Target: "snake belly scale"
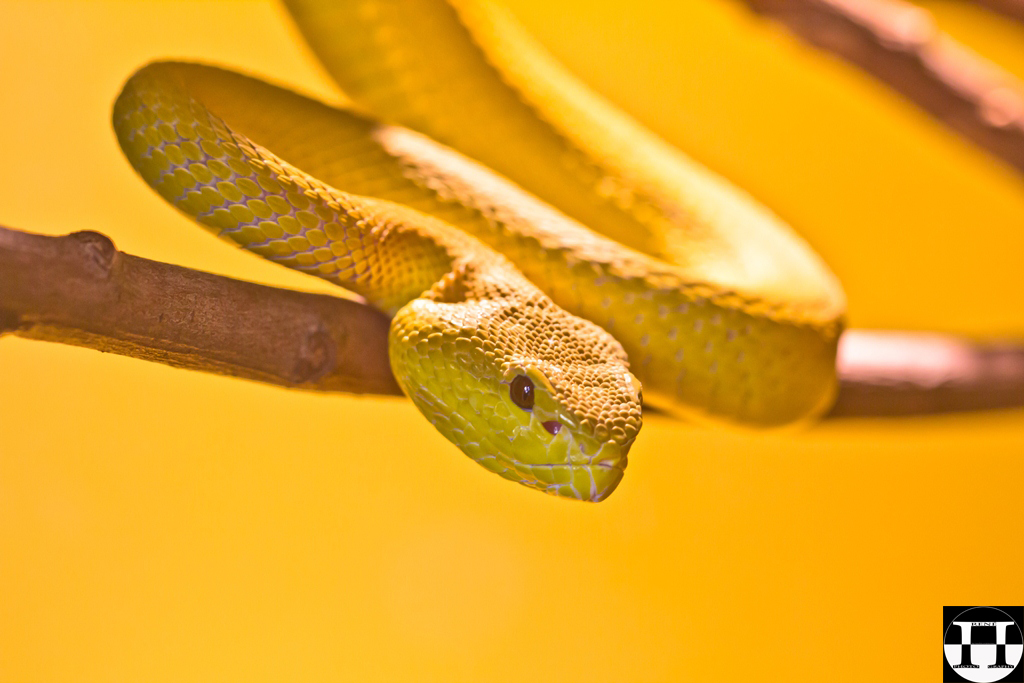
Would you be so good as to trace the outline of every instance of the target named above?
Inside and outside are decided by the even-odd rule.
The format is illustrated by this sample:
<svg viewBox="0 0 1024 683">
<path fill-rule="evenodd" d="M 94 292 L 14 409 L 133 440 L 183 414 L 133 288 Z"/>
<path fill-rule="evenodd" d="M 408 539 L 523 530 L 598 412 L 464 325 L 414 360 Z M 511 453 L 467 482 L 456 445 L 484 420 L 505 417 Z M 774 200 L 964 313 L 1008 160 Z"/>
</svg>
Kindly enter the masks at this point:
<svg viewBox="0 0 1024 683">
<path fill-rule="evenodd" d="M 201 65 L 157 62 L 131 77 L 115 104 L 114 127 L 131 164 L 165 199 L 221 236 L 274 261 L 337 282 L 393 317 L 389 345 L 392 367 L 404 391 L 438 430 L 481 465 L 509 479 L 571 499 L 603 500 L 619 482 L 641 423 L 641 381 L 647 401 L 690 418 L 756 426 L 782 425 L 811 418 L 827 406 L 834 390 L 834 356 L 842 315 L 842 291 L 821 261 L 780 222 L 733 188 L 683 159 L 648 134 L 618 124 L 621 116 L 596 98 L 597 130 L 582 146 L 562 135 L 539 136 L 575 151 L 537 148 L 535 128 L 550 129 L 553 117 L 528 106 L 511 128 L 539 158 L 518 173 L 540 184 L 557 210 L 486 167 L 420 134 L 344 107 L 330 106 L 246 76 Z M 339 24 L 342 19 L 378 20 L 397 7 L 437 14 L 425 26 L 453 31 L 449 45 L 467 37 L 464 18 L 445 2 L 373 2 L 289 3 L 316 50 L 327 31 L 359 41 L 381 27 Z M 403 93 L 361 98 L 376 83 L 397 87 L 375 67 L 396 62 L 364 45 L 338 67 L 336 55 L 324 58 L 329 70 L 369 70 L 338 77 L 345 91 L 381 117 L 402 121 Z M 509 82 L 475 46 L 488 39 L 508 52 L 504 28 L 486 22 L 493 34 L 472 35 L 466 55 L 438 54 L 449 66 L 469 97 L 491 98 Z M 453 126 L 444 102 L 423 105 L 415 69 L 404 80 L 419 113 L 409 122 L 443 139 Z M 648 167 L 627 174 L 615 133 L 648 142 Z M 478 137 L 489 139 L 501 166 L 518 140 L 485 116 Z M 530 44 L 522 43 L 526 59 L 550 70 Z M 557 68 L 530 77 L 560 79 Z M 585 219 L 583 225 L 557 208 Z"/>
</svg>

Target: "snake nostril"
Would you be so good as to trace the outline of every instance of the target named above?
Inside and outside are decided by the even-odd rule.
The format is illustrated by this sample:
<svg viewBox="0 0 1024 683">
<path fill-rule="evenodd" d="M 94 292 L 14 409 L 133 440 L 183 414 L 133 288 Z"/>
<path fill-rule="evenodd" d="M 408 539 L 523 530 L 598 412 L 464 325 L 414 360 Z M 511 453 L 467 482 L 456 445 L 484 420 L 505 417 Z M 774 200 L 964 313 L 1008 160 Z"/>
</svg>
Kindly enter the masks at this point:
<svg viewBox="0 0 1024 683">
<path fill-rule="evenodd" d="M 562 428 L 562 424 L 556 420 L 542 422 L 542 425 L 547 431 L 553 435 L 557 435 Z"/>
</svg>

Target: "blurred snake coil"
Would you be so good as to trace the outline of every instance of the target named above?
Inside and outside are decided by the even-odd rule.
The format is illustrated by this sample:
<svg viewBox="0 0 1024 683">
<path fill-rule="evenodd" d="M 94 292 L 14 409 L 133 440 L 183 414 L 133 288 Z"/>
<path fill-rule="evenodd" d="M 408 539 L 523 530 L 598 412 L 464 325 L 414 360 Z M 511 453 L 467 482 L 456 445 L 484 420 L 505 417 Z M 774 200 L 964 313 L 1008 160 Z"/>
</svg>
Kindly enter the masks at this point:
<svg viewBox="0 0 1024 683">
<path fill-rule="evenodd" d="M 114 105 L 113 123 L 122 149 L 141 177 L 173 205 L 220 236 L 271 260 L 340 284 L 392 317 L 388 355 L 400 386 L 435 427 L 476 462 L 508 479 L 560 496 L 593 502 L 605 499 L 621 481 L 630 448 L 640 429 L 642 401 L 691 420 L 757 427 L 780 426 L 812 419 L 830 406 L 836 387 L 835 358 L 845 305 L 843 290 L 828 268 L 788 226 L 733 186 L 687 158 L 582 85 L 528 36 L 504 8 L 482 0 L 287 0 L 298 28 L 350 102 L 334 107 L 260 80 L 207 65 L 167 62 L 151 63 L 131 77 Z"/>
</svg>

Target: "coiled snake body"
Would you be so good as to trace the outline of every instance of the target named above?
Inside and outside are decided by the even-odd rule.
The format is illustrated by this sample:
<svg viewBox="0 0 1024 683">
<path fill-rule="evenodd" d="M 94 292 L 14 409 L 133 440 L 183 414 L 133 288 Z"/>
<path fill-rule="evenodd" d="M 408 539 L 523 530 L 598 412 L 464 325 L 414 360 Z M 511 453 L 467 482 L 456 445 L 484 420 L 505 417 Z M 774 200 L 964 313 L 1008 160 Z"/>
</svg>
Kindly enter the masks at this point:
<svg viewBox="0 0 1024 683">
<path fill-rule="evenodd" d="M 811 418 L 828 406 L 835 388 L 834 360 L 844 305 L 842 290 L 827 268 L 784 224 L 730 185 L 695 165 L 576 82 L 525 36 L 510 17 L 491 4 L 422 0 L 288 1 L 289 10 L 330 73 L 356 103 L 376 116 L 329 106 L 267 83 L 213 67 L 176 63 L 153 63 L 132 76 L 115 104 L 114 125 L 123 150 L 146 181 L 179 209 L 221 235 L 265 257 L 338 283 L 393 316 L 389 344 L 392 366 L 402 388 L 440 431 L 477 462 L 507 478 L 565 497 L 599 501 L 615 490 L 641 423 L 641 382 L 648 402 L 691 418 L 757 426 L 782 425 Z M 423 135 L 395 124 L 404 124 L 460 150 L 506 175 L 520 186 Z"/>
</svg>

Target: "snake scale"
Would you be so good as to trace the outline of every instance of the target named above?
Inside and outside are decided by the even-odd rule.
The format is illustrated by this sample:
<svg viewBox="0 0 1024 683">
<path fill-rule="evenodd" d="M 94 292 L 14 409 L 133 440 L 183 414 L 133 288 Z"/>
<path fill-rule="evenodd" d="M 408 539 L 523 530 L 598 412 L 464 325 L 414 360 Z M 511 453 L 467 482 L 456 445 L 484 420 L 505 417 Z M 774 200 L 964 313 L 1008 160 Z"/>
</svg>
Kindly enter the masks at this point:
<svg viewBox="0 0 1024 683">
<path fill-rule="evenodd" d="M 170 203 L 217 234 L 278 263 L 330 280 L 358 294 L 392 317 L 388 355 L 401 388 L 439 431 L 479 464 L 513 481 L 570 499 L 601 501 L 617 487 L 641 424 L 642 402 L 698 421 L 767 427 L 809 420 L 827 408 L 835 392 L 835 355 L 845 304 L 843 290 L 825 265 L 785 224 L 734 187 L 691 161 L 587 89 L 530 39 L 505 10 L 484 0 L 288 0 L 287 7 L 317 56 L 353 104 L 335 107 L 248 76 L 205 65 L 168 62 L 151 63 L 132 76 L 115 103 L 113 121 L 121 147 L 140 175 Z"/>
</svg>

